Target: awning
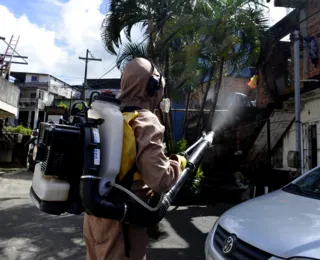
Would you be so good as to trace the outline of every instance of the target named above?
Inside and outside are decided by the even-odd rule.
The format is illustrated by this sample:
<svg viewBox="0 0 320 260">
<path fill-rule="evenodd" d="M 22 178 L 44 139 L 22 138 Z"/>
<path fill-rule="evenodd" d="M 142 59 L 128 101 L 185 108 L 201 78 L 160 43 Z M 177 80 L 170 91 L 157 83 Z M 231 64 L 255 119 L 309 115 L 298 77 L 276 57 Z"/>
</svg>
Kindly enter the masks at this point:
<svg viewBox="0 0 320 260">
<path fill-rule="evenodd" d="M 0 100 L 0 118 L 15 117 L 17 116 L 18 112 L 18 108 L 8 104 Z"/>
<path fill-rule="evenodd" d="M 44 112 L 48 113 L 46 114 L 55 115 L 63 115 L 65 114 L 67 110 L 66 109 L 62 107 L 47 106 L 45 107 L 44 108 Z"/>
<path fill-rule="evenodd" d="M 274 6 L 277 7 L 282 7 L 293 8 L 297 8 L 308 1 L 309 0 L 275 0 L 274 2 Z"/>
</svg>

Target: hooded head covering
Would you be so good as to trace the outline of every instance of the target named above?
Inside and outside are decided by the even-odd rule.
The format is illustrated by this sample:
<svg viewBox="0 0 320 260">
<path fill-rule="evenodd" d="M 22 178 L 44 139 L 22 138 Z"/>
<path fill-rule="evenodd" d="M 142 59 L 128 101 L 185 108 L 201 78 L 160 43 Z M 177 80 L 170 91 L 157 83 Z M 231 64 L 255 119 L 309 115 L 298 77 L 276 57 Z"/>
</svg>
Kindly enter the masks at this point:
<svg viewBox="0 0 320 260">
<path fill-rule="evenodd" d="M 152 75 L 157 76 L 160 80 L 160 74 L 156 68 L 146 59 L 142 58 L 135 58 L 126 65 L 123 72 L 121 80 L 121 94 L 119 98 L 122 106 L 137 106 L 143 109 L 151 110 L 149 111 L 153 112 L 155 110 L 161 101 L 164 91 L 165 81 L 163 80 L 162 84 L 163 88 L 156 92 L 154 96 L 150 97 L 147 93 L 147 86 Z"/>
</svg>

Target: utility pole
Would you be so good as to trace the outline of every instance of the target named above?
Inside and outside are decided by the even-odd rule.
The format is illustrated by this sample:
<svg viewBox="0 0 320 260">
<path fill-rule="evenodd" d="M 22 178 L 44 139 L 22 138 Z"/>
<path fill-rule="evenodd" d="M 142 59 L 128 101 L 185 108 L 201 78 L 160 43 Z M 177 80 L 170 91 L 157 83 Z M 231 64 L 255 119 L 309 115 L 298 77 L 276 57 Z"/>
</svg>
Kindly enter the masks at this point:
<svg viewBox="0 0 320 260">
<path fill-rule="evenodd" d="M 82 92 L 82 96 L 84 101 L 85 101 L 85 90 L 87 86 L 87 71 L 88 61 L 102 61 L 102 59 L 98 59 L 94 58 L 90 51 L 87 49 L 86 53 L 86 57 L 79 57 L 79 59 L 84 60 L 85 60 L 85 69 L 84 80 Z M 88 57 L 88 55 L 90 52 L 91 58 Z"/>
<path fill-rule="evenodd" d="M 294 44 L 294 64 L 295 94 L 295 105 L 296 133 L 296 148 L 298 155 L 298 171 L 300 175 L 302 172 L 302 161 L 301 136 L 300 107 L 300 61 L 299 63 L 300 55 L 300 35 L 298 30 L 295 30 L 291 36 Z"/>
</svg>

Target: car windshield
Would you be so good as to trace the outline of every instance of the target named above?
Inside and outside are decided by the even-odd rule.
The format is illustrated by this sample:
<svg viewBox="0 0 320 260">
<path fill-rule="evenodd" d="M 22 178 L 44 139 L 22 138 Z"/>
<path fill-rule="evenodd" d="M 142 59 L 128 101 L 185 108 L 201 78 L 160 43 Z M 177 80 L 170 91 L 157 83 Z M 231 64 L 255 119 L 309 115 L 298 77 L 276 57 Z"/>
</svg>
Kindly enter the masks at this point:
<svg viewBox="0 0 320 260">
<path fill-rule="evenodd" d="M 318 199 L 320 199 L 320 167 L 315 169 L 308 174 L 303 177 L 298 181 L 294 183 L 292 183 L 285 187 L 285 191 L 293 192 L 293 193 L 305 196 L 312 197 Z"/>
</svg>

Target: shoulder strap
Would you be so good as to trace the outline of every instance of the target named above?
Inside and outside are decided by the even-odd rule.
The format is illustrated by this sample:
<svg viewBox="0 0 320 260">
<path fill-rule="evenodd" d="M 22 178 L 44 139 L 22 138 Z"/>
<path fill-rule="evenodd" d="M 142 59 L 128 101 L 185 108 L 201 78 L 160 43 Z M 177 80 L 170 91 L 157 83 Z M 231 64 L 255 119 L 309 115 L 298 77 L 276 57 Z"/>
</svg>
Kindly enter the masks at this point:
<svg viewBox="0 0 320 260">
<path fill-rule="evenodd" d="M 121 112 L 132 112 L 136 110 L 141 110 L 143 109 L 137 106 L 123 106 L 125 107 L 121 107 Z"/>
<path fill-rule="evenodd" d="M 126 174 L 120 182 L 119 177 L 119 175 L 117 176 L 116 181 L 118 183 L 127 189 L 131 189 L 130 188 L 133 182 L 134 174 L 138 169 L 136 163 L 134 163 L 132 167 Z"/>
</svg>

